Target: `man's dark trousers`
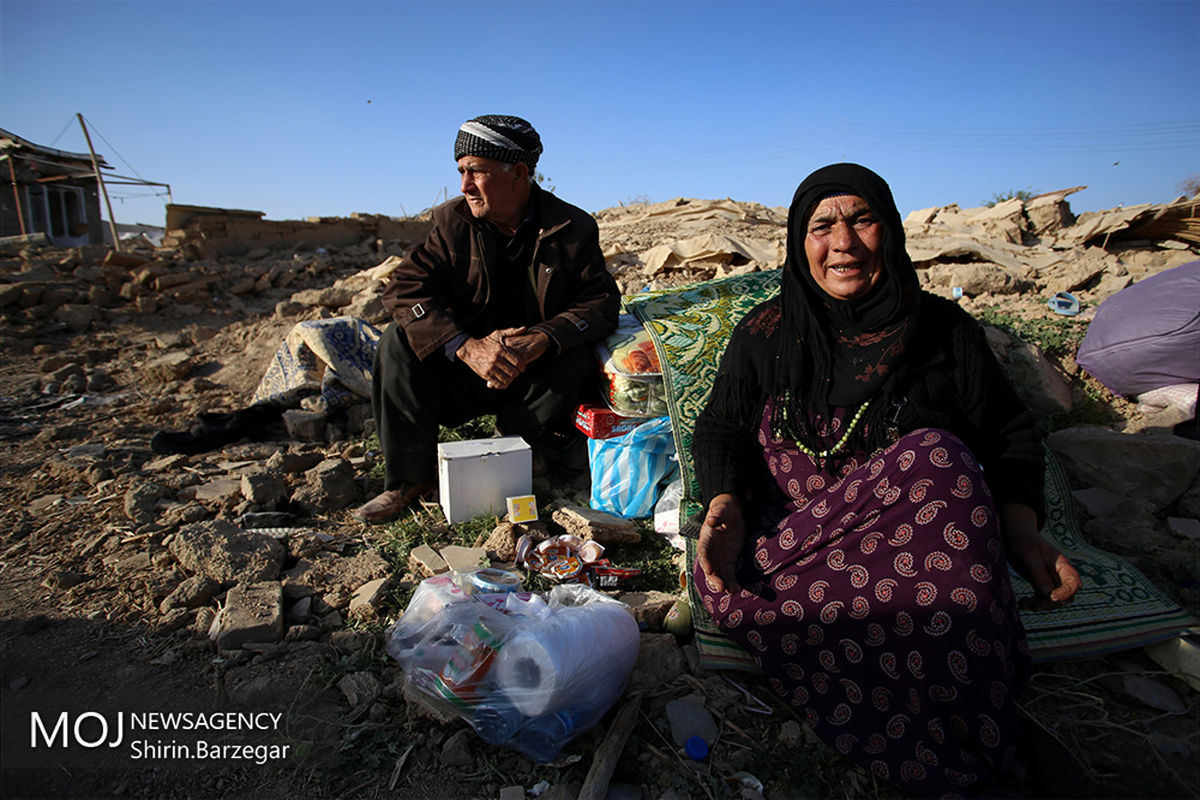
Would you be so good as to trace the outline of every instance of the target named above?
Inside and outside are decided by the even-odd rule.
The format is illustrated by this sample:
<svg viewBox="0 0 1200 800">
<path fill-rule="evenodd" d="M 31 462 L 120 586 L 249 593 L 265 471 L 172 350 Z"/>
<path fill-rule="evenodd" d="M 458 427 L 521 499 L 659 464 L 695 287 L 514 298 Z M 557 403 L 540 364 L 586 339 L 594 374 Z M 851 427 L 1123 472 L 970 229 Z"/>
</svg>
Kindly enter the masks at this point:
<svg viewBox="0 0 1200 800">
<path fill-rule="evenodd" d="M 597 381 L 598 367 L 592 346 L 581 346 L 559 354 L 552 347 L 504 390 L 486 388 L 485 381 L 458 359 L 452 361 L 439 351 L 431 354 L 423 361 L 416 356 L 401 328 L 392 322 L 385 331 L 378 345 L 373 372 L 373 410 L 386 463 L 385 490 L 392 490 L 436 479 L 436 450 L 439 425 L 453 427 L 488 413 L 497 415 L 497 427 L 507 435 L 519 435 L 536 448 L 550 432 L 567 428 L 580 395 L 593 392 Z"/>
</svg>

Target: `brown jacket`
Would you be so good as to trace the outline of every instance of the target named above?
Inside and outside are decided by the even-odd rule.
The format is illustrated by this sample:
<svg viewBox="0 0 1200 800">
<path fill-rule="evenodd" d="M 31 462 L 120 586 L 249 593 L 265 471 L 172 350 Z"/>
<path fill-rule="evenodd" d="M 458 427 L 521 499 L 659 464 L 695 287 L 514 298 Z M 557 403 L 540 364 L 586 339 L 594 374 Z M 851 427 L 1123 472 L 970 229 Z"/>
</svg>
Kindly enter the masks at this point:
<svg viewBox="0 0 1200 800">
<path fill-rule="evenodd" d="M 461 333 L 480 338 L 496 329 L 491 287 L 496 271 L 495 237 L 471 214 L 463 197 L 433 209 L 434 226 L 423 244 L 407 254 L 384 288 L 382 301 L 396 323 L 403 329 L 416 355 L 423 360 Z M 615 329 L 620 301 L 619 289 L 607 269 L 599 246 L 597 224 L 589 214 L 534 186 L 530 201 L 538 204 L 540 227 L 533 253 L 540 318 L 528 321 L 527 326 L 546 331 L 561 352 L 579 345 L 597 341 Z"/>
</svg>

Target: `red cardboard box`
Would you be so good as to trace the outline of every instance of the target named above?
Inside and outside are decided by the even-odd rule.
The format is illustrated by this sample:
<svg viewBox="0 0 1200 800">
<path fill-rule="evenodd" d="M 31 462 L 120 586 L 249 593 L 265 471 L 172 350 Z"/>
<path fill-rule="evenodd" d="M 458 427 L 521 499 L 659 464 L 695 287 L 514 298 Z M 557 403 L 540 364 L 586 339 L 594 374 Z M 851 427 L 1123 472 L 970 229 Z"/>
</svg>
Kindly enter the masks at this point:
<svg viewBox="0 0 1200 800">
<path fill-rule="evenodd" d="M 575 423 L 577 428 L 590 438 L 597 439 L 607 439 L 625 434 L 646 420 L 642 418 L 635 418 L 620 416 L 605 406 L 585 404 L 581 404 L 576 408 Z"/>
</svg>

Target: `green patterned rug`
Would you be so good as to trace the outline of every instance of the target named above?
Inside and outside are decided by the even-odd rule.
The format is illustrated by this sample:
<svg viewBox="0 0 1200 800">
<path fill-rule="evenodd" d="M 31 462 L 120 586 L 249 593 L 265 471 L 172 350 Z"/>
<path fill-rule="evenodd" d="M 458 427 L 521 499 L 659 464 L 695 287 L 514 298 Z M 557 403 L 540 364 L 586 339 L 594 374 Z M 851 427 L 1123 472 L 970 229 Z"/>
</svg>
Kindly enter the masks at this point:
<svg viewBox="0 0 1200 800">
<path fill-rule="evenodd" d="M 1052 611 L 1021 612 L 1035 659 L 1041 661 L 1089 656 L 1150 644 L 1196 628 L 1197 622 L 1123 559 L 1089 545 L 1081 532 L 1066 476 L 1052 452 L 1047 450 L 1046 497 L 1047 523 L 1042 532 L 1070 557 L 1083 579 L 1083 587 L 1070 606 Z M 694 422 L 706 403 L 725 344 L 737 322 L 753 307 L 779 293 L 779 270 L 714 280 L 675 289 L 626 297 L 625 308 L 643 322 L 653 338 L 662 366 L 685 494 L 681 509 L 681 524 L 701 508 L 690 455 Z M 695 540 L 687 539 L 688 591 L 697 642 L 704 667 L 757 669 L 750 657 L 716 629 L 701 604 L 690 579 Z M 1032 593 L 1029 584 L 1014 574 L 1014 588 L 1021 597 Z"/>
</svg>

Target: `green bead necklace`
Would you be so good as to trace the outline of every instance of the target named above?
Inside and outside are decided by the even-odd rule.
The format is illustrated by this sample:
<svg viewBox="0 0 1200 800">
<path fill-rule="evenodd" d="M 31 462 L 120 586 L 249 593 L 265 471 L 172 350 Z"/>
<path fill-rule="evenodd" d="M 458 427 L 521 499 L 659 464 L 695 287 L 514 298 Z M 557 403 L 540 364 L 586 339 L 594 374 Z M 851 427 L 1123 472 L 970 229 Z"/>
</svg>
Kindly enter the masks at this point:
<svg viewBox="0 0 1200 800">
<path fill-rule="evenodd" d="M 841 451 L 845 446 L 871 401 L 868 399 L 859 406 L 841 438 L 831 447 L 821 451 L 814 451 L 798 440 L 794 443 L 799 450 L 810 457 L 823 462 L 824 459 Z"/>
</svg>

